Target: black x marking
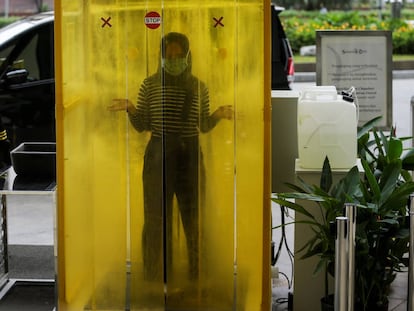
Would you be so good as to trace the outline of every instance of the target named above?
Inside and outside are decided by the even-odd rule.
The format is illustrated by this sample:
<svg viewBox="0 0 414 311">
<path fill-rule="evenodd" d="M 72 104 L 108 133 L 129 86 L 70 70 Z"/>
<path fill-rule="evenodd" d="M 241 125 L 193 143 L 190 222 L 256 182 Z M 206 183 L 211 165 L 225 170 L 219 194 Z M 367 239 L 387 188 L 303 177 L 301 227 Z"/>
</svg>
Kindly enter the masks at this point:
<svg viewBox="0 0 414 311">
<path fill-rule="evenodd" d="M 111 19 L 111 17 L 109 17 L 106 19 L 102 17 L 101 18 L 102 22 L 103 21 L 102 27 L 101 25 L 102 28 L 106 26 L 107 24 L 109 27 L 113 27 L 112 26 L 109 22 Z"/>
<path fill-rule="evenodd" d="M 221 18 L 217 19 L 214 17 L 213 19 L 216 23 L 215 22 L 214 28 L 215 28 L 219 25 L 223 27 L 224 27 L 224 24 L 220 21 L 222 21 L 224 17 L 219 17 Z"/>
</svg>

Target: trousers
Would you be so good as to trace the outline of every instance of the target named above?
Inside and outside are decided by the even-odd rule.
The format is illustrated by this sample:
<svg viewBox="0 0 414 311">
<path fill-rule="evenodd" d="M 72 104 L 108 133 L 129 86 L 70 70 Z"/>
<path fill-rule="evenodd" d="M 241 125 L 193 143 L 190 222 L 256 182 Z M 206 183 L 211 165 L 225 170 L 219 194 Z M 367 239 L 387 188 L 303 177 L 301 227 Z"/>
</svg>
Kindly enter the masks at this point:
<svg viewBox="0 0 414 311">
<path fill-rule="evenodd" d="M 199 198 L 200 188 L 204 183 L 204 169 L 198 137 L 184 138 L 178 136 L 166 135 L 162 137 L 152 137 L 147 145 L 144 158 L 143 176 L 144 208 L 144 224 L 142 238 L 144 269 L 144 279 L 155 281 L 167 281 L 169 272 L 172 267 L 173 242 L 172 237 L 172 212 L 174 195 L 177 200 L 179 212 L 185 235 L 188 258 L 189 280 L 198 279 L 199 269 Z"/>
</svg>

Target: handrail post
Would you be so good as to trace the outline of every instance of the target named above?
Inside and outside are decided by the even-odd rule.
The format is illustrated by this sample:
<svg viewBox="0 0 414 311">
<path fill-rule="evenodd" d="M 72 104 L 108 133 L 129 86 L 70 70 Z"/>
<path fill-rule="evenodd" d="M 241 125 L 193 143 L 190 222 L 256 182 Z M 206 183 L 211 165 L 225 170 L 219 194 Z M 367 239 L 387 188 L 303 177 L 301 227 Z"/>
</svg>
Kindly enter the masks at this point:
<svg viewBox="0 0 414 311">
<path fill-rule="evenodd" d="M 414 146 L 414 96 L 412 96 L 411 99 L 410 103 L 411 105 L 411 134 L 413 138 L 412 138 L 411 142 L 411 146 Z"/>
<path fill-rule="evenodd" d="M 335 297 L 334 311 L 348 311 L 348 256 L 347 252 L 348 244 L 348 221 L 349 221 L 347 217 L 336 217 L 337 227 L 335 258 Z"/>
<path fill-rule="evenodd" d="M 414 194 L 411 194 L 409 198 L 409 214 L 410 228 L 409 233 L 410 231 L 409 246 L 409 262 L 408 285 L 408 294 L 407 309 L 408 311 L 413 310 L 414 304 L 414 292 L 413 294 L 414 288 L 414 266 L 413 268 L 414 262 Z"/>
<path fill-rule="evenodd" d="M 348 311 L 353 311 L 354 309 L 355 275 L 355 249 L 356 237 L 355 239 L 356 231 L 356 224 L 357 208 L 355 204 L 347 203 L 345 205 L 345 216 L 348 220 L 348 254 L 347 252 L 348 258 Z"/>
</svg>

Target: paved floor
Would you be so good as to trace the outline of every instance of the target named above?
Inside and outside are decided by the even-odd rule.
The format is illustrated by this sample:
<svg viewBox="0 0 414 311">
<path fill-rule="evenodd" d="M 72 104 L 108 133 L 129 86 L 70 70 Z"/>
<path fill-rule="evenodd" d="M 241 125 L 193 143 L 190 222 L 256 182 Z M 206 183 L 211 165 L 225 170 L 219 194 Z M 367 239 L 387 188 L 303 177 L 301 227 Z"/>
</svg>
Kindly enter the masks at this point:
<svg viewBox="0 0 414 311">
<path fill-rule="evenodd" d="M 8 195 L 7 198 L 8 238 L 8 243 L 14 245 L 54 245 L 54 219 L 55 211 L 54 198 L 50 195 Z"/>
</svg>

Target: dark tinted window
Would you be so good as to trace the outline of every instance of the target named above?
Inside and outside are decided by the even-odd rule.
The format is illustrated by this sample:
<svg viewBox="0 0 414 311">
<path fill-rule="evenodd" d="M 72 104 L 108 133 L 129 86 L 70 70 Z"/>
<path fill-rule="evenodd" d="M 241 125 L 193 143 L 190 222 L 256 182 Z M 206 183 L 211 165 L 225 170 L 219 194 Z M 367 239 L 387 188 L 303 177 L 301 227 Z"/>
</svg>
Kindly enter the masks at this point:
<svg viewBox="0 0 414 311">
<path fill-rule="evenodd" d="M 271 10 L 271 18 L 272 46 L 272 69 L 271 73 L 272 85 L 272 89 L 276 90 L 277 89 L 281 90 L 285 89 L 288 90 L 290 89 L 289 84 L 287 78 L 286 68 L 287 64 L 287 52 L 284 41 L 286 37 L 283 27 L 279 18 L 278 13 L 272 5 Z"/>
<path fill-rule="evenodd" d="M 51 24 L 36 28 L 26 33 L 9 44 L 0 51 L 0 59 L 2 64 L 3 70 L 7 67 L 7 71 L 14 69 L 20 69 L 25 68 L 29 73 L 29 80 L 35 80 L 53 78 L 53 24 Z"/>
</svg>

